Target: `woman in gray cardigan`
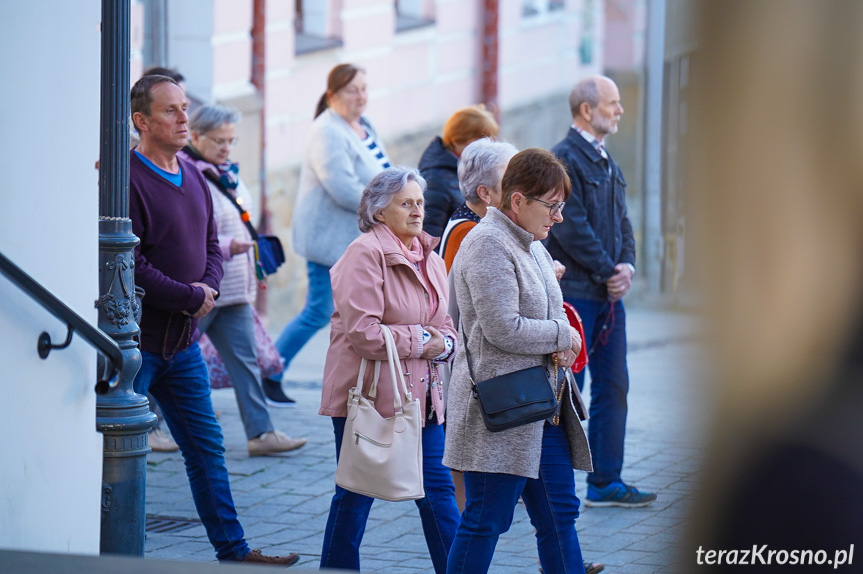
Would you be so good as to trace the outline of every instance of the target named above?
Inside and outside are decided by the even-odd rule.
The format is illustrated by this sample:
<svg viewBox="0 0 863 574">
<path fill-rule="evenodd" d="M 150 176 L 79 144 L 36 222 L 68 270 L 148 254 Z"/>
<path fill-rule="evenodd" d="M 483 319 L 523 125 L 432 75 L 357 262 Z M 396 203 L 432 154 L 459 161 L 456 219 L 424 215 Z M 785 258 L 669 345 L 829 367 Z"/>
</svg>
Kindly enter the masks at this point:
<svg viewBox="0 0 863 574">
<path fill-rule="evenodd" d="M 498 537 L 510 528 L 516 502 L 521 497 L 537 531 L 538 551 L 543 571 L 549 574 L 585 573 L 575 525 L 579 507 L 572 469 L 591 470 L 589 447 L 580 422 L 586 411 L 576 388 L 569 384 L 561 402 L 560 425 L 545 420 L 494 433 L 485 428 L 478 401 L 473 395 L 469 371 L 481 380 L 539 365 L 551 366 L 556 357 L 561 372 L 572 365 L 581 346 L 581 339 L 565 317 L 561 292 L 557 283 L 550 255 L 540 243 L 554 224 L 562 221 L 561 210 L 571 188 L 564 166 L 547 151 L 532 147 L 513 156 L 503 177 L 500 209 L 489 208 L 486 216 L 465 238 L 454 261 L 452 283 L 460 312 L 460 343 L 449 387 L 444 465 L 465 472 L 466 505 L 448 560 L 447 573 L 484 573 L 489 569 Z M 549 385 L 557 386 L 550 375 Z M 465 350 L 470 351 L 470 366 Z"/>
<path fill-rule="evenodd" d="M 317 331 L 329 324 L 334 308 L 329 271 L 351 242 L 360 235 L 357 220 L 357 210 L 363 190 L 373 177 L 391 164 L 373 126 L 363 115 L 367 102 L 367 88 L 364 70 L 351 64 L 340 64 L 329 72 L 327 90 L 320 99 L 308 139 L 306 156 L 301 169 L 298 194 L 292 221 L 294 250 L 307 260 L 308 292 L 304 308 L 285 328 L 275 344 L 284 360 L 286 370 L 293 358 Z M 266 379 L 263 384 L 269 400 L 284 403 L 280 380 Z"/>
</svg>

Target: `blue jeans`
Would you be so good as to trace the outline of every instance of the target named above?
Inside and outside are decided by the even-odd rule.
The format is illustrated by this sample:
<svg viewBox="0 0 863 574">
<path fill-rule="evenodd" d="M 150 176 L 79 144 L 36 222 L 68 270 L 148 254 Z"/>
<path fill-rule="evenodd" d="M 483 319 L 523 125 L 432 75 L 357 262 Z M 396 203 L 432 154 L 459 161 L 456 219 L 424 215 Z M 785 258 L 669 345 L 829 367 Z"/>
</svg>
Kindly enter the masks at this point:
<svg viewBox="0 0 863 574">
<path fill-rule="evenodd" d="M 251 304 L 244 303 L 215 308 L 199 322 L 198 328 L 202 333 L 206 333 L 221 357 L 228 375 L 231 379 L 247 439 L 255 438 L 266 432 L 274 430 L 266 404 L 261 384 L 260 368 L 258 364 L 253 311 Z"/>
<path fill-rule="evenodd" d="M 318 331 L 329 324 L 334 310 L 333 296 L 329 272 L 332 268 L 309 261 L 307 262 L 308 288 L 306 301 L 303 309 L 284 329 L 275 343 L 276 348 L 284 360 L 286 371 L 295 356 Z M 281 381 L 281 375 L 273 378 Z"/>
<path fill-rule="evenodd" d="M 142 352 L 142 366 L 134 381 L 134 391 L 143 394 L 149 391 L 154 396 L 162 410 L 166 422 L 183 455 L 193 497 L 197 511 L 220 561 L 242 560 L 250 552 L 233 503 L 225 461 L 222 432 L 212 406 L 208 373 L 198 345 L 194 344 L 165 360 L 160 353 Z"/>
<path fill-rule="evenodd" d="M 447 558 L 459 520 L 453 484 L 449 470 L 441 463 L 444 447 L 444 429 L 434 421 L 427 421 L 422 433 L 424 487 L 426 495 L 423 499 L 415 501 L 419 509 L 424 534 L 435 572 L 441 574 L 446 572 Z M 359 549 L 374 498 L 350 492 L 336 485 L 325 530 L 320 567 L 353 570 L 360 570 Z M 336 455 L 338 461 L 346 419 L 345 417 L 333 417 Z"/>
<path fill-rule="evenodd" d="M 579 515 L 579 501 L 576 495 L 569 444 L 563 427 L 545 423 L 543 436 L 539 475 L 537 479 L 499 473 L 465 472 L 466 505 L 451 549 L 447 566 L 447 574 L 479 574 L 488 572 L 499 536 L 510 529 L 518 497 L 522 498 L 532 524 L 536 530 L 537 547 L 543 572 L 547 574 L 585 574 L 583 559 L 574 523 Z"/>
<path fill-rule="evenodd" d="M 584 343 L 590 352 L 588 366 L 591 376 L 591 385 L 588 430 L 588 437 L 593 459 L 594 471 L 587 476 L 588 483 L 602 485 L 612 482 L 620 481 L 624 455 L 624 444 L 627 413 L 627 395 L 629 388 L 629 380 L 627 364 L 626 317 L 624 306 L 621 300 L 615 302 L 574 299 L 566 299 L 575 307 L 582 319 L 586 339 Z M 585 370 L 575 375 L 579 390 L 584 388 Z M 614 308 L 613 324 L 609 315 L 613 304 Z"/>
</svg>

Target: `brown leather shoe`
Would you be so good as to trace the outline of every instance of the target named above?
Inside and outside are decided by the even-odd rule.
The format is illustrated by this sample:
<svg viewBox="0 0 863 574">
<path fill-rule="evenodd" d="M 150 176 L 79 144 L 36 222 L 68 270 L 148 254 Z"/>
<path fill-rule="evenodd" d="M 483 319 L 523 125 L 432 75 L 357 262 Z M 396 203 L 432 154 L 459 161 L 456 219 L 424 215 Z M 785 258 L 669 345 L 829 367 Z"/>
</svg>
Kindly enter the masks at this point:
<svg viewBox="0 0 863 574">
<path fill-rule="evenodd" d="M 297 563 L 299 559 L 299 555 L 297 553 L 293 553 L 283 556 L 271 556 L 263 554 L 260 549 L 254 549 L 244 558 L 243 563 L 262 564 L 276 566 L 284 566 L 288 567 Z"/>
</svg>

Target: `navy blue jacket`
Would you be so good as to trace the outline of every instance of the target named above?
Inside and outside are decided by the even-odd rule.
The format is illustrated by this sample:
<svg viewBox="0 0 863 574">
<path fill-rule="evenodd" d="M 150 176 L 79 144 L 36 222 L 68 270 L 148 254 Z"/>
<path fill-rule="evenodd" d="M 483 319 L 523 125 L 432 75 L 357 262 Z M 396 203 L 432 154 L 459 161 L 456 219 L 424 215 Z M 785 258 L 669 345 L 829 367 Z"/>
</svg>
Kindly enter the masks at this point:
<svg viewBox="0 0 863 574">
<path fill-rule="evenodd" d="M 627 216 L 626 201 L 626 183 L 619 167 L 611 158 L 604 160 L 599 152 L 574 129 L 570 128 L 566 138 L 550 149 L 566 166 L 572 181 L 572 193 L 563 211 L 564 221 L 553 226 L 545 244 L 551 256 L 567 267 L 561 282 L 561 288 L 565 298 L 576 299 L 607 300 L 608 294 L 605 283 L 614 273 L 615 265 L 621 263 L 635 264 L 635 243 L 631 224 Z"/>
<path fill-rule="evenodd" d="M 437 135 L 424 151 L 417 167 L 429 185 L 424 195 L 425 203 L 425 215 L 423 230 L 435 237 L 441 237 L 450 218 L 455 211 L 464 201 L 459 188 L 457 175 L 458 157 L 444 146 L 441 138 Z"/>
</svg>

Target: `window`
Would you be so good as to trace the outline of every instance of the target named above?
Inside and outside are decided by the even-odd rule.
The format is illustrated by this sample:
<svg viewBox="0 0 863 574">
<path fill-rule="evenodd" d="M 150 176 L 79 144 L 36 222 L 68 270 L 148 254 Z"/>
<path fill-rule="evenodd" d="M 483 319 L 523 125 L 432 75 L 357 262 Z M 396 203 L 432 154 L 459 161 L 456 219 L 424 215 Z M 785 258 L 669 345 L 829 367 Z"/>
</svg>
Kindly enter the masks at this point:
<svg viewBox="0 0 863 574">
<path fill-rule="evenodd" d="M 542 14 L 553 11 L 562 10 L 565 8 L 565 0 L 523 0 L 523 15 L 526 17 Z"/>
<path fill-rule="evenodd" d="M 435 24 L 432 14 L 432 8 L 428 0 L 395 0 L 396 22 L 396 32 L 402 32 Z"/>
<path fill-rule="evenodd" d="M 295 18 L 294 22 L 295 36 L 295 54 L 301 54 L 341 46 L 341 41 L 335 35 L 332 29 L 330 17 L 332 0 L 295 0 Z"/>
</svg>

